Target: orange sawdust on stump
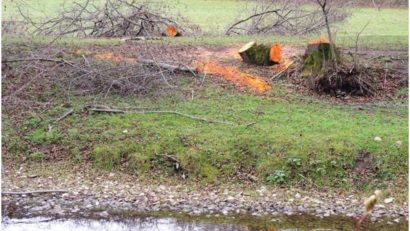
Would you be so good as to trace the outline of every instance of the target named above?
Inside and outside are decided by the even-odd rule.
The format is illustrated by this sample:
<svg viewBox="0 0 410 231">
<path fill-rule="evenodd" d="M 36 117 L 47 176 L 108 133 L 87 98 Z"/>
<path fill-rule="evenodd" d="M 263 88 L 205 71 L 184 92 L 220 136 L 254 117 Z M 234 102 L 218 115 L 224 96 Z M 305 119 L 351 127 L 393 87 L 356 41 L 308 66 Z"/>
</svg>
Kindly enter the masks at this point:
<svg viewBox="0 0 410 231">
<path fill-rule="evenodd" d="M 166 32 L 167 36 L 172 37 L 173 37 L 177 36 L 178 32 L 176 27 L 171 25 L 166 28 Z"/>
<path fill-rule="evenodd" d="M 221 65 L 218 62 L 212 61 L 202 63 L 200 62 L 196 62 L 195 65 L 197 71 L 206 74 L 210 74 L 217 75 L 222 77 L 226 80 L 233 83 L 239 87 L 246 87 L 251 89 L 257 92 L 262 93 L 268 91 L 273 87 L 269 83 L 262 79 L 258 77 L 242 72 L 237 68 L 230 66 Z"/>
<path fill-rule="evenodd" d="M 270 51 L 270 60 L 275 63 L 280 63 L 282 56 L 282 49 L 280 44 L 278 43 L 274 43 L 271 48 Z"/>
</svg>

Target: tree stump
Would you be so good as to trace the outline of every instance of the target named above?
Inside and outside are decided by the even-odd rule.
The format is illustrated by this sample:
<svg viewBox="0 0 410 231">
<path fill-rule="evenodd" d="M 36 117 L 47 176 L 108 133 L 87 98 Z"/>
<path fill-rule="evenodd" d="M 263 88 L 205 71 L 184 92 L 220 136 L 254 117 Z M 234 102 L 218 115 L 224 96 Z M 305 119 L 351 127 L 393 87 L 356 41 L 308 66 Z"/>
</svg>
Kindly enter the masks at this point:
<svg viewBox="0 0 410 231">
<path fill-rule="evenodd" d="M 309 42 L 307 48 L 305 52 L 304 65 L 304 71 L 302 75 L 308 75 L 312 73 L 318 73 L 322 71 L 332 62 L 331 59 L 333 59 L 332 54 L 332 44 L 324 37 L 320 37 L 319 39 L 313 40 Z M 336 59 L 339 60 L 339 56 L 336 48 L 334 47 L 336 54 Z"/>
<path fill-rule="evenodd" d="M 239 53 L 245 63 L 260 65 L 271 65 L 275 63 L 270 60 L 270 52 L 271 48 L 268 46 L 262 44 L 258 44 L 257 45 L 255 41 L 252 41 L 243 46 L 239 51 Z"/>
<path fill-rule="evenodd" d="M 306 50 L 305 55 L 307 57 L 315 53 L 320 53 L 323 57 L 323 58 L 327 60 L 331 58 L 331 48 L 330 43 L 323 43 L 313 44 L 309 43 Z"/>
<path fill-rule="evenodd" d="M 176 37 L 181 36 L 181 33 L 179 32 L 175 26 L 171 25 L 167 27 L 165 33 L 166 31 L 165 35 L 169 37 Z"/>
</svg>

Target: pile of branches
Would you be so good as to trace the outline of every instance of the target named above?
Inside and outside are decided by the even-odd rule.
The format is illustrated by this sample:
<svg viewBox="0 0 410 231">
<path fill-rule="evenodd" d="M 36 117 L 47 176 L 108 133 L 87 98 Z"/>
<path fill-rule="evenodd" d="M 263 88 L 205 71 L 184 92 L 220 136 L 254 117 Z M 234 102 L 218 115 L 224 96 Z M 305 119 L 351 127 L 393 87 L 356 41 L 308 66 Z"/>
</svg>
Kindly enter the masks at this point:
<svg viewBox="0 0 410 231">
<path fill-rule="evenodd" d="M 27 52 L 21 46 L 3 48 L 2 73 L 2 102 L 6 109 L 23 109 L 40 108 L 56 100 L 70 102 L 74 96 L 85 96 L 97 102 L 109 96 L 116 95 L 160 95 L 168 89 L 176 89 L 175 84 L 177 74 L 183 72 L 189 75 L 197 75 L 194 70 L 183 64 L 172 60 L 162 61 L 157 57 L 157 59 L 147 59 L 143 57 L 135 58 L 135 61 L 102 59 L 94 55 L 78 54 L 55 47 L 38 47 Z M 154 52 L 143 49 L 153 49 L 152 46 L 140 44 L 140 53 L 147 53 Z M 163 51 L 162 57 L 166 56 Z"/>
<path fill-rule="evenodd" d="M 314 77 L 309 77 L 315 79 L 312 87 L 316 92 L 328 94 L 332 96 L 338 97 L 353 96 L 376 96 L 377 92 L 375 88 L 375 84 L 374 77 L 379 76 L 376 70 L 368 68 L 369 69 L 359 69 L 352 66 L 339 66 L 335 69 L 326 69 L 326 72 Z"/>
<path fill-rule="evenodd" d="M 64 7 L 58 16 L 37 21 L 23 10 L 23 4 L 18 5 L 20 13 L 24 18 L 26 22 L 34 28 L 33 33 L 37 35 L 56 36 L 73 35 L 79 37 L 103 37 L 146 36 L 158 36 L 162 35 L 168 25 L 176 26 L 180 32 L 185 32 L 184 27 L 188 28 L 189 26 L 185 19 L 178 15 L 172 13 L 165 4 L 159 2 L 155 3 L 146 1 L 126 0 L 106 0 L 102 1 L 94 0 L 87 0 L 85 1 L 74 1 L 70 7 Z"/>
<path fill-rule="evenodd" d="M 299 58 L 288 70 L 287 80 L 298 89 L 302 91 L 312 91 L 321 95 L 323 94 L 338 98 L 342 98 L 351 96 L 366 97 L 372 98 L 375 97 L 382 96 L 387 93 L 384 92 L 384 88 L 380 82 L 381 76 L 385 75 L 382 67 L 376 64 L 370 65 L 364 65 L 356 63 L 345 58 L 342 62 L 338 62 L 335 67 L 331 62 L 326 63 L 323 67 L 318 70 L 310 70 L 307 72 L 303 58 Z"/>
<path fill-rule="evenodd" d="M 239 34 L 264 34 L 287 35 L 304 35 L 317 32 L 323 29 L 326 25 L 326 21 L 323 16 L 321 9 L 316 6 L 314 0 L 309 0 L 309 2 L 313 4 L 307 6 L 301 3 L 297 0 L 290 1 L 276 0 L 257 0 L 255 6 L 252 8 L 247 16 L 233 23 L 225 32 L 226 35 Z M 330 23 L 338 22 L 343 20 L 349 15 L 348 8 L 352 3 L 349 1 L 330 1 L 332 5 L 327 13 Z"/>
</svg>

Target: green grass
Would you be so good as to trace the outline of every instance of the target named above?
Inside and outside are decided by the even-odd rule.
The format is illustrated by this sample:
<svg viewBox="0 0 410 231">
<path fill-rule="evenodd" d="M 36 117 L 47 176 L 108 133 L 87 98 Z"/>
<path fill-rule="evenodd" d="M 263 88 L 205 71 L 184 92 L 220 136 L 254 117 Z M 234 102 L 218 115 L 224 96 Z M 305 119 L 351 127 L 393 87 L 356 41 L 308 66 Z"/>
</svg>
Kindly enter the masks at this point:
<svg viewBox="0 0 410 231">
<path fill-rule="evenodd" d="M 352 16 L 347 19 L 347 21 L 341 24 L 338 33 L 339 36 L 354 36 L 363 29 L 366 24 L 369 23 L 368 25 L 362 33 L 363 36 L 401 36 L 408 37 L 408 9 L 381 9 L 379 12 L 377 9 L 367 8 L 359 8 L 354 10 Z"/>
<path fill-rule="evenodd" d="M 147 106 L 154 105 L 163 110 L 173 110 L 213 120 L 231 121 L 237 125 L 211 124 L 171 114 L 74 114 L 55 126 L 55 130 L 47 132 L 47 119 L 42 123 L 36 122 L 36 114 L 29 118 L 27 124 L 36 124 L 20 132 L 24 134 L 22 143 L 34 142 L 36 150 L 40 145 L 45 149 L 49 149 L 53 144 L 62 147 L 70 154 L 72 159 L 78 162 L 84 161 L 82 153 L 90 153 L 91 160 L 98 167 L 110 170 L 121 168 L 139 175 L 160 171 L 167 175 L 177 177 L 183 173 L 191 179 L 198 179 L 205 182 L 224 181 L 228 179 L 237 179 L 243 174 L 254 174 L 263 182 L 270 184 L 311 184 L 344 188 L 353 187 L 349 177 L 360 153 L 368 151 L 376 160 L 374 164 L 379 168 L 376 180 L 371 178 L 368 183 L 382 179 L 397 180 L 407 173 L 407 154 L 408 147 L 407 130 L 408 124 L 406 107 L 389 110 L 378 108 L 368 111 L 358 111 L 348 106 L 335 105 L 309 98 L 285 93 L 280 87 L 276 87 L 269 93 L 263 97 L 245 93 L 239 93 L 233 89 L 224 89 L 209 83 L 205 87 L 196 91 L 194 101 L 180 93 L 157 99 L 141 97 L 113 98 L 109 99 L 107 104 L 123 107 L 128 106 Z M 4 137 L 6 148 L 9 140 L 14 140 L 12 125 L 6 118 Z M 15 155 L 30 155 L 33 151 L 12 146 Z M 49 114 L 52 119 L 66 110 L 58 107 Z M 79 109 L 87 98 L 74 98 L 74 104 Z M 180 166 L 177 170 L 175 164 L 166 157 L 172 156 L 178 159 Z M 383 137 L 381 142 L 373 141 L 376 136 Z M 399 147 L 395 144 L 399 140 L 404 143 Z M 385 187 L 384 183 L 379 183 L 375 186 Z M 22 150 L 27 150 L 22 153 L 17 152 Z"/>
<path fill-rule="evenodd" d="M 275 36 L 252 36 L 245 35 L 241 36 L 209 36 L 191 37 L 165 38 L 160 42 L 165 43 L 169 43 L 183 45 L 208 45 L 219 46 L 237 44 L 244 44 L 252 40 L 256 40 L 260 43 L 270 44 L 274 41 L 285 45 L 306 46 L 307 42 L 315 36 L 299 37 Z M 359 43 L 359 48 L 378 49 L 390 50 L 393 49 L 407 49 L 408 45 L 408 38 L 403 36 L 362 36 Z M 91 45 L 106 46 L 112 46 L 119 45 L 123 43 L 120 39 L 114 39 L 100 38 L 96 39 L 90 38 L 79 39 L 70 37 L 64 37 L 55 41 L 55 43 L 65 47 L 75 48 L 88 47 Z M 2 37 L 3 46 L 7 46 L 9 44 L 24 44 L 30 42 L 41 44 L 49 44 L 53 39 L 49 37 L 36 36 L 29 39 L 22 37 L 6 36 L 8 35 Z M 349 48 L 355 48 L 355 37 L 345 36 L 343 40 L 339 38 L 338 46 Z M 154 43 L 158 43 L 160 41 L 151 41 Z"/>
<path fill-rule="evenodd" d="M 360 40 L 360 46 L 368 48 L 378 48 L 382 47 L 405 48 L 408 46 L 408 9 L 381 9 L 380 11 L 372 8 L 359 8 L 352 10 L 352 15 L 345 21 L 335 26 L 337 33 L 337 43 L 343 46 L 354 47 L 356 35 L 369 21 L 369 24 L 364 31 Z M 206 32 L 211 32 L 215 34 L 222 34 L 228 25 L 234 22 L 239 15 L 245 13 L 243 7 L 251 7 L 251 3 L 246 1 L 234 0 L 172 0 L 169 3 L 173 10 L 178 11 L 185 17 L 197 25 Z M 181 38 L 176 41 L 180 42 L 214 44 L 229 44 L 248 41 L 254 39 L 270 42 L 278 40 L 288 44 L 305 44 L 311 37 L 301 38 L 270 36 L 241 36 L 237 37 L 201 36 L 201 38 Z M 29 11 L 33 16 L 42 17 L 56 14 L 64 1 L 33 0 L 25 9 Z M 9 20 L 14 18 L 16 14 L 16 8 L 8 1 L 3 2 L 2 14 L 3 20 Z"/>
</svg>

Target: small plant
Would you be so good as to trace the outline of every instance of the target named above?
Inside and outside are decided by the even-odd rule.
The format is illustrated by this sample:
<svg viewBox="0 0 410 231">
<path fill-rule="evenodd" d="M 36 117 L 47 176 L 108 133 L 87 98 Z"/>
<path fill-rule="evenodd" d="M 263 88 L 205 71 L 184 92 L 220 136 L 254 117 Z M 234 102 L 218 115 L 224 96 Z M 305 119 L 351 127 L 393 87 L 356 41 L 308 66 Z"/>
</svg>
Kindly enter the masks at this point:
<svg viewBox="0 0 410 231">
<path fill-rule="evenodd" d="M 277 185 L 283 184 L 285 183 L 287 179 L 287 175 L 285 171 L 283 170 L 276 170 L 275 172 L 269 175 L 266 179 L 267 182 Z"/>
<path fill-rule="evenodd" d="M 302 164 L 302 160 L 299 158 L 298 158 L 292 157 L 294 158 L 289 158 L 287 162 L 288 165 L 294 168 L 300 167 Z"/>
<path fill-rule="evenodd" d="M 59 129 L 53 129 L 49 131 L 48 132 L 41 128 L 34 130 L 27 138 L 31 141 L 40 144 L 46 143 L 48 144 L 52 144 L 56 143 L 60 140 L 61 136 L 61 135 L 58 130 Z"/>
<path fill-rule="evenodd" d="M 25 129 L 35 128 L 41 124 L 42 120 L 39 118 L 32 118 L 28 120 L 23 123 L 24 130 Z"/>
<path fill-rule="evenodd" d="M 34 161 L 41 161 L 45 159 L 45 154 L 41 152 L 37 152 L 39 151 L 31 153 L 28 157 L 29 160 Z"/>
</svg>

